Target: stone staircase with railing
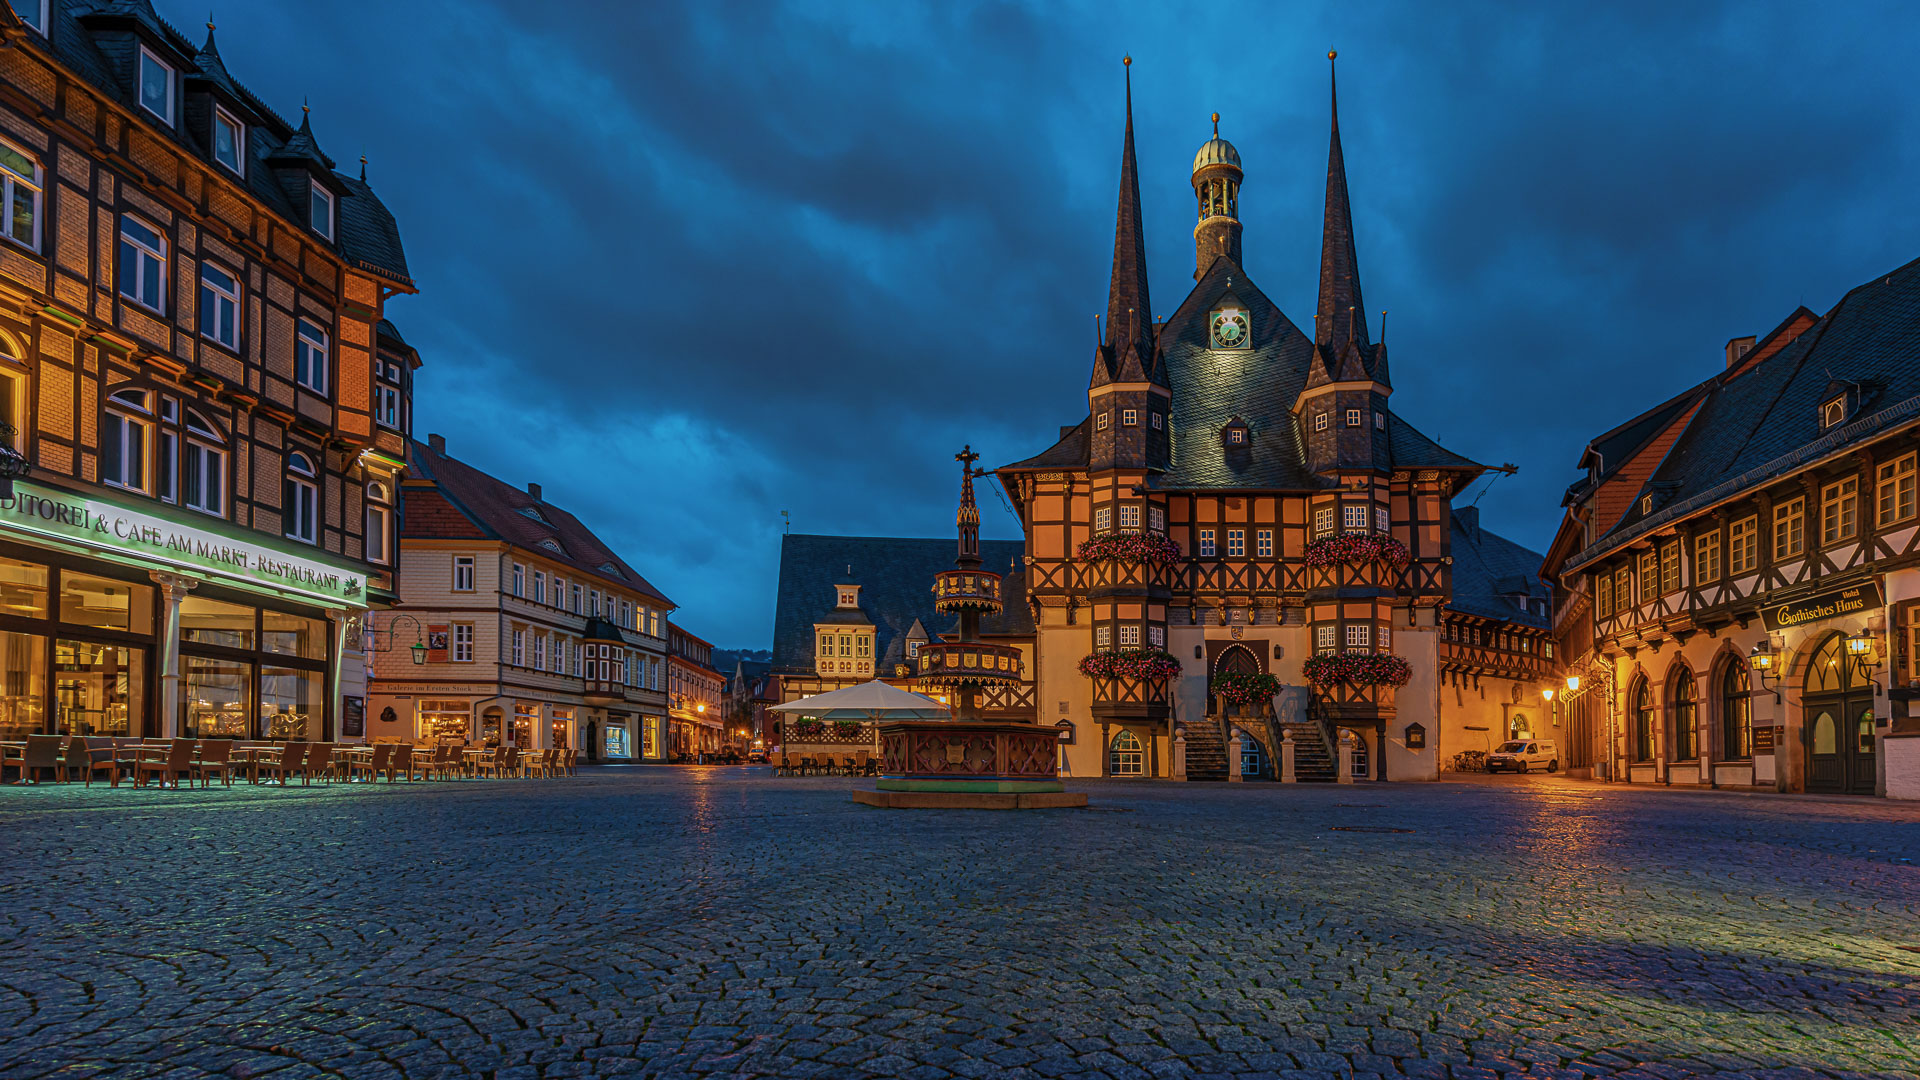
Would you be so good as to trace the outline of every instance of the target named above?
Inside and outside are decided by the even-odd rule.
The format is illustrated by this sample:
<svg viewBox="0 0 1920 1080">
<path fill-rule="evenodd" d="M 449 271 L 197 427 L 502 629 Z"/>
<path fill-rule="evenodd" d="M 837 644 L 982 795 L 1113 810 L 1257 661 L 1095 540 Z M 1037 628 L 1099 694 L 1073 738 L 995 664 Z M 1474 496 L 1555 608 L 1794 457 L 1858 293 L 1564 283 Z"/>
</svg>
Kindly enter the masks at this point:
<svg viewBox="0 0 1920 1080">
<path fill-rule="evenodd" d="M 1211 716 L 1184 725 L 1186 778 L 1190 781 L 1224 781 L 1228 779 L 1228 753 L 1217 722 Z"/>
<path fill-rule="evenodd" d="M 1294 747 L 1295 777 L 1298 782 L 1334 782 L 1337 778 L 1337 764 L 1331 749 L 1325 739 L 1319 723 L 1313 719 L 1287 722 L 1277 722 L 1275 726 L 1282 732 L 1291 734 Z"/>
</svg>

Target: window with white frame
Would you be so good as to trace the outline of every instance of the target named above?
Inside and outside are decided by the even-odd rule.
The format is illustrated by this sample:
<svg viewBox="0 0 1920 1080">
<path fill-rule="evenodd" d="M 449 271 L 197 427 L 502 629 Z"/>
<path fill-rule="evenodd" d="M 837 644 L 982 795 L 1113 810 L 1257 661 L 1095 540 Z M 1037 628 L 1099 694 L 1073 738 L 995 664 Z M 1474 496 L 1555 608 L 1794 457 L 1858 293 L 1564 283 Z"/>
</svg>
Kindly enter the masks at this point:
<svg viewBox="0 0 1920 1080">
<path fill-rule="evenodd" d="M 216 105 L 213 120 L 213 157 L 216 162 L 238 175 L 244 176 L 245 129 L 243 124 L 224 108 Z"/>
<path fill-rule="evenodd" d="M 1371 624 L 1360 622 L 1346 624 L 1345 644 L 1348 649 L 1364 649 L 1369 647 L 1371 643 Z"/>
<path fill-rule="evenodd" d="M 366 487 L 366 522 L 364 544 L 368 561 L 380 564 L 388 564 L 392 562 L 393 546 L 392 532 L 393 512 L 390 489 L 385 482 L 371 482 Z"/>
<path fill-rule="evenodd" d="M 1325 624 L 1315 627 L 1315 646 L 1318 653 L 1329 653 L 1335 650 L 1337 628 L 1331 624 Z"/>
<path fill-rule="evenodd" d="M 1119 635 L 1120 645 L 1124 648 L 1137 648 L 1140 643 L 1140 627 L 1136 624 L 1126 624 L 1119 627 Z"/>
<path fill-rule="evenodd" d="M 1314 530 L 1316 538 L 1328 536 L 1334 532 L 1335 510 L 1333 506 L 1321 506 L 1314 509 Z"/>
<path fill-rule="evenodd" d="M 1389 510 L 1383 506 L 1375 506 L 1375 528 L 1377 532 L 1384 534 L 1390 532 L 1391 526 Z"/>
<path fill-rule="evenodd" d="M 1358 427 L 1362 426 L 1362 411 L 1358 409 L 1348 409 L 1345 413 L 1345 425 L 1348 427 Z"/>
<path fill-rule="evenodd" d="M 0 139 L 0 217 L 0 232 L 13 241 L 32 250 L 39 249 L 39 225 L 42 200 L 43 174 L 41 167 L 35 158 L 9 142 Z"/>
<path fill-rule="evenodd" d="M 1112 643 L 1112 626 L 1102 625 L 1095 628 L 1095 644 L 1097 648 L 1109 648 Z"/>
<path fill-rule="evenodd" d="M 120 225 L 118 278 L 118 289 L 121 296 L 156 312 L 164 313 L 167 249 L 166 240 L 157 229 L 130 215 L 122 215 Z"/>
<path fill-rule="evenodd" d="M 332 193 L 323 187 L 316 181 L 310 181 L 310 222 L 313 229 L 326 239 L 333 240 L 334 232 L 335 202 Z"/>
<path fill-rule="evenodd" d="M 1916 454 L 1910 453 L 1877 467 L 1876 488 L 1877 523 L 1882 527 L 1914 517 L 1915 511 Z"/>
<path fill-rule="evenodd" d="M 1165 517 L 1164 510 L 1158 506 L 1150 506 L 1148 512 L 1149 528 L 1155 532 L 1165 532 Z"/>
<path fill-rule="evenodd" d="M 622 600 L 620 604 L 620 625 L 631 630 L 634 626 L 633 615 L 633 608 L 630 601 Z"/>
<path fill-rule="evenodd" d="M 1365 530 L 1368 526 L 1369 515 L 1367 506 L 1363 504 L 1347 504 L 1342 507 L 1342 525 L 1344 529 L 1350 531 Z"/>
<path fill-rule="evenodd" d="M 224 516 L 228 461 L 224 438 L 211 423 L 194 410 L 188 409 L 185 425 L 187 435 L 182 473 L 182 501 L 187 507 L 216 516 Z"/>
<path fill-rule="evenodd" d="M 567 609 L 576 614 L 584 614 L 584 587 L 578 583 L 572 583 L 570 587 L 570 605 Z"/>
<path fill-rule="evenodd" d="M 1215 529 L 1199 529 L 1199 553 L 1200 557 L 1210 558 L 1215 556 Z"/>
<path fill-rule="evenodd" d="M 1150 646 L 1155 649 L 1164 649 L 1166 644 L 1166 630 L 1161 625 L 1148 626 L 1148 637 Z"/>
<path fill-rule="evenodd" d="M 1269 529 L 1261 529 L 1256 532 L 1256 556 L 1264 558 L 1272 557 L 1273 552 L 1273 531 Z"/>
<path fill-rule="evenodd" d="M 48 32 L 48 0 L 11 0 L 11 7 L 23 22 L 43 35 Z"/>
<path fill-rule="evenodd" d="M 1156 410 L 1150 411 L 1150 425 L 1153 430 L 1161 430 L 1163 427 L 1163 414 Z"/>
<path fill-rule="evenodd" d="M 1096 508 L 1095 515 L 1094 528 L 1096 533 L 1105 533 L 1111 529 L 1111 509 L 1106 507 Z"/>
<path fill-rule="evenodd" d="M 1240 558 L 1245 556 L 1245 531 L 1241 529 L 1229 529 L 1227 533 L 1227 556 L 1233 558 Z"/>
<path fill-rule="evenodd" d="M 533 643 L 533 669 L 544 671 L 547 667 L 547 652 L 548 640 L 546 634 L 536 634 Z"/>
<path fill-rule="evenodd" d="M 147 491 L 149 478 L 147 465 L 153 428 L 149 395 L 146 391 L 124 390 L 111 394 L 103 419 L 101 435 L 100 476 L 104 483 L 140 491 Z"/>
<path fill-rule="evenodd" d="M 553 606 L 564 610 L 566 603 L 566 583 L 563 577 L 556 574 L 553 580 Z"/>
<path fill-rule="evenodd" d="M 526 630 L 517 627 L 512 630 L 511 646 L 512 666 L 523 667 L 525 659 L 525 646 Z"/>
<path fill-rule="evenodd" d="M 531 599 L 536 603 L 542 604 L 546 603 L 546 575 L 544 571 L 536 569 L 533 574 L 533 591 Z"/>
<path fill-rule="evenodd" d="M 286 536 L 310 544 L 317 542 L 318 501 L 318 471 L 312 459 L 302 452 L 295 452 L 289 455 L 286 475 L 283 487 L 283 500 Z"/>
<path fill-rule="evenodd" d="M 24 453 L 27 444 L 28 372 L 24 351 L 8 336 L 0 333 L 0 426 L 0 445 L 6 445 Z"/>
<path fill-rule="evenodd" d="M 470 592 L 475 590 L 475 558 L 471 556 L 454 556 L 452 560 L 452 576 L 451 587 L 453 591 Z"/>
<path fill-rule="evenodd" d="M 382 426 L 396 430 L 404 430 L 402 384 L 403 373 L 400 365 L 382 359 L 376 365 L 376 384 L 374 388 L 374 414 L 376 422 Z"/>
<path fill-rule="evenodd" d="M 295 379 L 300 385 L 320 394 L 327 393 L 329 366 L 329 335 L 319 324 L 305 317 L 296 319 L 295 364 Z"/>
<path fill-rule="evenodd" d="M 661 613 L 658 611 L 651 611 L 649 617 L 650 631 L 650 635 L 656 638 L 662 636 L 661 629 Z"/>
<path fill-rule="evenodd" d="M 523 564 L 516 562 L 511 566 L 511 588 L 513 596 L 523 598 L 525 594 L 525 568 Z"/>
<path fill-rule="evenodd" d="M 1120 527 L 1124 530 L 1138 530 L 1140 525 L 1140 507 L 1136 504 L 1124 504 L 1119 507 Z"/>
<path fill-rule="evenodd" d="M 237 278 L 211 262 L 202 262 L 201 267 L 199 329 L 201 336 L 231 351 L 239 351 L 240 307 L 240 284 Z"/>
<path fill-rule="evenodd" d="M 174 123 L 175 92 L 175 70 L 143 45 L 140 49 L 138 72 L 140 105 L 169 126 Z"/>
<path fill-rule="evenodd" d="M 454 662 L 469 663 L 473 661 L 474 627 L 471 623 L 453 623 L 451 627 L 451 657 Z"/>
</svg>

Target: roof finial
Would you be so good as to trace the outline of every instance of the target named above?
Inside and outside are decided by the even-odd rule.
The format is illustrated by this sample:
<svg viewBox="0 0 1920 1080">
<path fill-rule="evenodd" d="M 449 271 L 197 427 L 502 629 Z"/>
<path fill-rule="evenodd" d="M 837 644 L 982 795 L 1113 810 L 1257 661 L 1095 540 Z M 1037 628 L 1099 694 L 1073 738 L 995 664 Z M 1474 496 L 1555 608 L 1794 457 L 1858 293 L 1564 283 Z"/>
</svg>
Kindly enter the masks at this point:
<svg viewBox="0 0 1920 1080">
<path fill-rule="evenodd" d="M 366 168 L 368 161 L 367 156 L 363 153 L 360 157 L 360 180 L 364 183 L 367 178 L 367 172 Z"/>
<path fill-rule="evenodd" d="M 1332 121 L 1332 126 L 1337 130 L 1338 125 L 1337 110 L 1337 74 L 1336 67 L 1337 51 L 1330 50 L 1328 54 L 1330 74 L 1330 94 Z"/>
<path fill-rule="evenodd" d="M 303 115 L 310 114 L 310 110 L 309 99 L 303 95 L 303 106 L 302 104 Z"/>
<path fill-rule="evenodd" d="M 1211 116 L 1213 127 L 1213 136 L 1218 139 L 1218 127 L 1220 116 L 1219 112 L 1214 112 Z"/>
<path fill-rule="evenodd" d="M 1380 331 L 1380 344 L 1384 347 L 1386 343 L 1387 309 L 1382 309 L 1382 321 Z"/>
<path fill-rule="evenodd" d="M 212 9 L 210 9 L 206 28 L 211 32 L 215 30 L 214 15 Z"/>
</svg>

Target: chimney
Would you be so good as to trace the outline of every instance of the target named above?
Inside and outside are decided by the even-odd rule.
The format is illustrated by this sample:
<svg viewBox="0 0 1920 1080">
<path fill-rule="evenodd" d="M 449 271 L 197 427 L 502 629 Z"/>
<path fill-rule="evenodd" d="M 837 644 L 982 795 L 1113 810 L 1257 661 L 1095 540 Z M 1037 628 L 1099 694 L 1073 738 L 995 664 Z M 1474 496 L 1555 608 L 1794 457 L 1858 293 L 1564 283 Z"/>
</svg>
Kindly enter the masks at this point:
<svg viewBox="0 0 1920 1080">
<path fill-rule="evenodd" d="M 542 489 L 540 484 L 536 483 L 527 483 L 526 488 L 529 495 L 536 501 L 542 501 Z"/>
<path fill-rule="evenodd" d="M 446 441 L 444 436 L 439 434 L 429 434 L 428 439 L 428 443 L 431 450 L 438 455 L 444 455 L 446 451 Z"/>
<path fill-rule="evenodd" d="M 1726 359 L 1726 368 L 1730 370 L 1756 345 L 1757 337 L 1750 335 L 1731 339 L 1725 345 Z"/>
</svg>

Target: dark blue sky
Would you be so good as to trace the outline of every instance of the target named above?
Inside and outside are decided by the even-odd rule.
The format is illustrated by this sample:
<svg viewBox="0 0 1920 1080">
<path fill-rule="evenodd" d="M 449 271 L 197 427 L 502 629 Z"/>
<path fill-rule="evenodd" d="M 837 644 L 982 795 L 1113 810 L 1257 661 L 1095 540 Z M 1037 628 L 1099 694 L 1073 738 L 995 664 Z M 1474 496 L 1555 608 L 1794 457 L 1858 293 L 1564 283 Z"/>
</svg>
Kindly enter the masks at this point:
<svg viewBox="0 0 1920 1080">
<path fill-rule="evenodd" d="M 1136 123 L 1156 314 L 1170 313 L 1192 284 L 1190 162 L 1216 109 L 1248 170 L 1242 201 L 1247 271 L 1298 325 L 1311 325 L 1325 172 L 1328 48 L 1340 50 L 1341 114 L 1366 298 L 1390 314 L 1396 410 L 1461 454 L 1521 466 L 1479 500 L 1488 525 L 1538 549 L 1549 540 L 1584 440 L 1719 368 L 1728 337 L 1766 331 L 1800 303 L 1823 312 L 1850 286 L 1920 255 L 1920 99 L 1910 83 L 1920 19 L 1910 4 L 1468 4 L 836 4 L 257 0 L 217 10 L 228 67 L 285 114 L 309 97 L 320 144 L 345 167 L 366 152 L 371 180 L 398 217 L 421 295 L 395 301 L 390 314 L 423 355 L 417 429 L 445 433 L 452 453 L 515 483 L 535 479 L 680 603 L 683 624 L 723 645 L 768 645 L 783 508 L 799 532 L 950 536 L 956 448 L 971 441 L 992 465 L 1031 455 L 1084 415 L 1094 315 L 1105 307 L 1122 123 L 1120 56 L 1134 55 Z M 988 535 L 1018 536 L 1017 522 L 989 498 Z M 198 34 L 197 8 L 159 0 L 161 13 Z"/>
</svg>

